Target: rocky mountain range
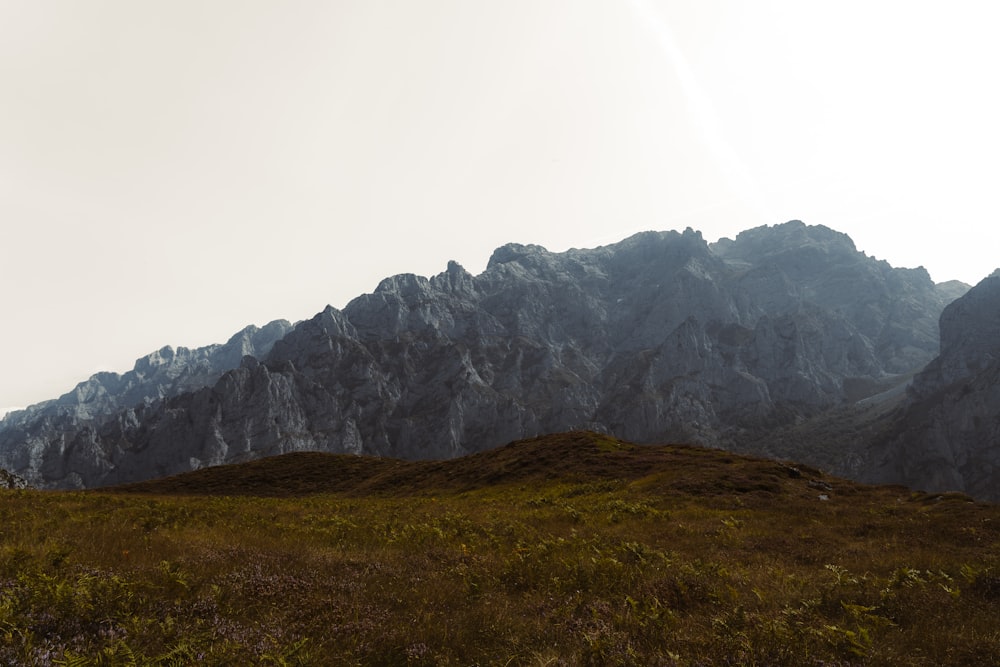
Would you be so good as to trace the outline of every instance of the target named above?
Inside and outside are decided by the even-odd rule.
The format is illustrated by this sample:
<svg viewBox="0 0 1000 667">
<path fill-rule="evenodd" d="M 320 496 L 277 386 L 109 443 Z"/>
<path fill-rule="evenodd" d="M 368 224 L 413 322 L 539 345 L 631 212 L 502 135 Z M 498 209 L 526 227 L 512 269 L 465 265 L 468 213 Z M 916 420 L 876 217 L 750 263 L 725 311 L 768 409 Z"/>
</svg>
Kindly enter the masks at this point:
<svg viewBox="0 0 1000 667">
<path fill-rule="evenodd" d="M 139 361 L 132 373 L 96 375 L 62 398 L 13 414 L 0 423 L 0 465 L 41 487 L 76 488 L 147 479 L 217 464 L 300 450 L 359 453 L 413 459 L 454 457 L 542 433 L 584 428 L 639 442 L 686 441 L 733 449 L 751 449 L 770 434 L 818 423 L 842 410 L 890 403 L 900 424 L 905 385 L 919 372 L 908 397 L 941 395 L 942 383 L 961 384 L 979 358 L 978 379 L 997 354 L 985 348 L 993 321 L 984 321 L 982 335 L 966 335 L 967 310 L 977 313 L 980 286 L 950 307 L 969 287 L 960 283 L 935 284 L 924 269 L 899 269 L 861 253 L 845 234 L 795 221 L 781 225 L 756 228 L 710 245 L 698 232 L 646 232 L 605 247 L 554 253 L 540 247 L 509 244 L 496 250 L 482 274 L 472 275 L 455 262 L 431 279 L 407 274 L 390 277 L 340 310 L 330 307 L 293 327 L 284 321 L 242 332 L 225 345 L 193 351 L 166 348 Z M 904 483 L 927 466 L 893 463 L 898 457 L 914 458 L 910 440 L 869 439 L 854 435 L 854 445 L 815 455 L 838 471 Z M 953 337 L 965 351 L 951 353 Z M 927 482 L 959 483 L 955 476 Z"/>
<path fill-rule="evenodd" d="M 137 360 L 132 370 L 123 374 L 104 372 L 96 374 L 59 398 L 7 414 L 0 422 L 0 465 L 8 470 L 23 471 L 34 485 L 49 487 L 43 472 L 49 460 L 100 425 L 138 406 L 159 403 L 166 397 L 177 395 L 215 383 L 223 373 L 236 367 L 246 355 L 265 355 L 277 341 L 293 327 L 288 321 L 276 320 L 261 328 L 250 326 L 232 336 L 227 343 L 194 349 L 164 347 Z M 84 485 L 82 479 L 72 486 Z"/>
</svg>

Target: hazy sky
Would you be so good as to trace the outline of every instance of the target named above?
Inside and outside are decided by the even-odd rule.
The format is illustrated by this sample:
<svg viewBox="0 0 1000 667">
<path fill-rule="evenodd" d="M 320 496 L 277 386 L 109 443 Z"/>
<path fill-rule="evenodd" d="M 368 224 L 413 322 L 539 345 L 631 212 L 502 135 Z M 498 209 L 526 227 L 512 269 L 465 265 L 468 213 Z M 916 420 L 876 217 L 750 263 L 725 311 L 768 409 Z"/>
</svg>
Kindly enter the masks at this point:
<svg viewBox="0 0 1000 667">
<path fill-rule="evenodd" d="M 309 318 L 328 303 L 339 307 L 395 272 L 434 275 L 452 258 L 478 274 L 494 248 L 510 241 L 541 244 L 554 251 L 612 243 L 640 230 L 695 227 L 711 241 L 747 228 L 796 218 L 848 232 L 861 250 L 897 266 L 926 266 L 934 279 L 977 282 L 1000 264 L 997 186 L 1000 181 L 999 3 L 993 2 L 745 0 L 328 0 L 323 2 L 234 0 L 0 0 L 0 406 L 24 405 L 57 396 L 98 370 L 125 372 L 136 358 L 166 344 L 192 347 L 223 341 L 246 324 Z"/>
</svg>

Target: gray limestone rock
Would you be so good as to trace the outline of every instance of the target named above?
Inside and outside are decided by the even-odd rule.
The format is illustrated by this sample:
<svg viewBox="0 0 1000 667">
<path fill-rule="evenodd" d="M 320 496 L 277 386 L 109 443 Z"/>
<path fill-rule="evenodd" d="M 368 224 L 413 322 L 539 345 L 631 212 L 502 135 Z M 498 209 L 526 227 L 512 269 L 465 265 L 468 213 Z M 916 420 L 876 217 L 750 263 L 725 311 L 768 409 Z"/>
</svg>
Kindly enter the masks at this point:
<svg viewBox="0 0 1000 667">
<path fill-rule="evenodd" d="M 132 375 L 95 378 L 59 409 L 39 410 L 0 429 L 0 462 L 42 487 L 87 487 L 159 476 L 210 465 L 302 449 L 414 458 L 451 458 L 540 433 L 582 428 L 604 431 L 635 441 L 686 440 L 727 447 L 746 436 L 830 410 L 881 390 L 887 380 L 922 367 L 938 352 L 937 320 L 951 293 L 936 286 L 924 270 L 897 269 L 859 253 L 846 235 L 797 222 L 758 228 L 711 245 L 697 232 L 644 232 L 607 247 L 552 253 L 538 246 L 511 244 L 496 249 L 485 271 L 475 277 L 454 262 L 431 279 L 407 274 L 390 277 L 340 310 L 329 307 L 283 334 L 267 352 L 235 343 L 225 356 L 230 369 L 215 374 L 189 355 L 165 349 L 138 363 Z"/>
<path fill-rule="evenodd" d="M 123 374 L 104 372 L 96 374 L 61 397 L 8 414 L 0 423 L 0 464 L 19 472 L 33 484 L 40 486 L 76 487 L 87 486 L 116 467 L 116 463 L 101 454 L 106 445 L 98 434 L 109 425 L 138 420 L 137 411 L 171 397 L 215 383 L 226 371 L 238 366 L 246 354 L 263 355 L 293 327 L 288 321 L 278 320 L 261 327 L 249 326 L 232 336 L 227 343 L 194 349 L 164 347 L 137 360 L 132 370 Z"/>
<path fill-rule="evenodd" d="M 870 480 L 902 483 L 929 491 L 961 491 L 985 500 L 1000 501 L 1000 275 L 994 273 L 944 309 L 940 319 L 941 348 L 939 356 L 914 378 L 906 402 L 892 425 L 874 447 Z"/>
<path fill-rule="evenodd" d="M 16 490 L 29 488 L 26 480 L 5 470 L 0 469 L 0 489 Z"/>
</svg>

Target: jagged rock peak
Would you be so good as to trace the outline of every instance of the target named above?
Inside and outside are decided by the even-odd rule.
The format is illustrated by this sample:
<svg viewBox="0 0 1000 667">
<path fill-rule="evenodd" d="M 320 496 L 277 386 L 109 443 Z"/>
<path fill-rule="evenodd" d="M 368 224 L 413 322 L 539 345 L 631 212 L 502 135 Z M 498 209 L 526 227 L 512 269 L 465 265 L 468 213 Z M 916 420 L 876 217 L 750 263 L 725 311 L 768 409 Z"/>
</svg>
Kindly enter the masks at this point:
<svg viewBox="0 0 1000 667">
<path fill-rule="evenodd" d="M 831 251 L 856 253 L 857 249 L 853 241 L 847 234 L 836 231 L 822 225 L 807 225 L 798 219 L 776 225 L 764 225 L 741 232 L 734 240 L 725 238 L 713 245 L 713 250 L 723 255 L 740 257 L 750 254 L 757 255 L 775 253 L 785 253 L 808 246 L 822 248 Z"/>
<path fill-rule="evenodd" d="M 171 345 L 167 345 L 157 350 L 137 359 L 133 367 L 133 371 L 138 374 L 144 374 L 150 372 L 155 368 L 169 364 L 177 355 L 177 351 L 184 353 L 189 351 L 188 348 L 181 347 L 176 351 Z"/>
<path fill-rule="evenodd" d="M 429 281 L 426 277 L 408 273 L 395 275 L 384 279 L 379 283 L 375 290 L 376 293 L 385 292 L 392 292 L 404 295 L 417 294 L 426 291 L 429 285 Z"/>
<path fill-rule="evenodd" d="M 474 276 L 470 273 L 456 261 L 449 260 L 445 271 L 434 276 L 430 280 L 430 284 L 431 288 L 437 290 L 454 294 L 470 294 L 474 289 L 474 284 L 475 280 Z"/>
<path fill-rule="evenodd" d="M 649 257 L 664 250 L 700 256 L 708 255 L 711 251 L 701 232 L 688 227 L 682 233 L 674 230 L 666 231 L 646 231 L 637 233 L 618 243 L 604 247 L 610 249 L 616 249 L 620 251 L 638 251 Z"/>
<path fill-rule="evenodd" d="M 938 318 L 945 302 L 932 283 L 856 252 L 848 236 L 795 221 L 750 231 L 711 248 L 699 231 L 646 231 L 605 247 L 551 252 L 540 246 L 511 243 L 495 250 L 485 271 L 474 277 L 454 261 L 431 279 L 407 273 L 389 277 L 339 310 L 330 306 L 290 330 L 265 351 L 256 344 L 264 329 L 249 328 L 199 356 L 184 348 L 159 350 L 144 361 L 148 374 L 108 375 L 57 422 L 22 420 L 18 428 L 0 430 L 0 464 L 39 486 L 89 486 L 177 472 L 199 466 L 301 449 L 361 453 L 408 458 L 447 458 L 538 433 L 582 428 L 610 431 L 631 440 L 685 439 L 724 446 L 744 430 L 759 430 L 855 400 L 896 374 L 910 373 L 926 364 L 938 350 Z"/>
<path fill-rule="evenodd" d="M 530 244 L 526 245 L 515 243 L 508 243 L 494 250 L 487 265 L 487 270 L 496 266 L 516 261 L 520 261 L 531 256 L 544 255 L 550 254 L 548 250 L 542 246 Z"/>
<path fill-rule="evenodd" d="M 942 378 L 945 382 L 953 382 L 975 373 L 992 361 L 1000 358 L 1000 275 L 995 274 L 984 279 L 960 298 L 945 307 L 940 318 L 940 335 Z"/>
<path fill-rule="evenodd" d="M 280 319 L 269 322 L 262 327 L 254 325 L 249 325 L 231 336 L 225 345 L 237 344 L 241 344 L 245 341 L 258 341 L 282 336 L 292 328 L 292 324 L 288 320 Z"/>
<path fill-rule="evenodd" d="M 312 318 L 300 324 L 282 340 L 276 343 L 275 347 L 287 341 L 287 339 L 301 329 L 310 329 L 322 332 L 326 336 L 351 336 L 356 335 L 356 331 L 344 312 L 328 304 L 326 307 Z"/>
<path fill-rule="evenodd" d="M 269 352 L 273 344 L 293 328 L 287 320 L 276 320 L 260 328 L 254 326 L 246 327 L 235 335 L 225 344 L 216 344 L 195 348 L 165 346 L 136 360 L 132 370 L 122 374 L 105 371 L 95 374 L 58 398 L 31 406 L 5 420 L 0 431 L 0 451 L 5 443 L 5 430 L 24 427 L 43 417 L 88 420 L 112 414 L 115 410 L 161 399 L 166 396 L 212 384 L 224 371 L 237 367 L 245 354 L 262 356 Z"/>
</svg>

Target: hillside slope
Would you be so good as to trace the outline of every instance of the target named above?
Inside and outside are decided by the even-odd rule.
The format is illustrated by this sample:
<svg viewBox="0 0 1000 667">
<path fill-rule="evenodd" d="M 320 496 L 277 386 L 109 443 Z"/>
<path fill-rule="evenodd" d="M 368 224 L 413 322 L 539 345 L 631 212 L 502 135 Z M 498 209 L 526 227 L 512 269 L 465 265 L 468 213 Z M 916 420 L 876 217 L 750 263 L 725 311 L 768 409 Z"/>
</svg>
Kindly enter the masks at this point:
<svg viewBox="0 0 1000 667">
<path fill-rule="evenodd" d="M 700 495 L 756 493 L 784 493 L 792 487 L 804 489 L 832 489 L 821 472 L 809 467 L 732 454 L 724 451 L 684 445 L 639 445 L 594 432 L 577 431 L 516 441 L 497 448 L 444 461 L 416 461 L 313 452 L 295 452 L 242 463 L 216 466 L 165 478 L 105 488 L 106 491 L 168 495 L 243 495 L 267 497 L 290 497 L 314 494 L 395 495 L 452 493 L 509 485 L 539 485 L 556 481 L 581 483 L 605 480 L 633 481 L 656 475 L 658 491 Z M 837 484 L 851 484 L 838 479 Z"/>
<path fill-rule="evenodd" d="M 635 445 L 595 433 L 575 432 L 530 439 L 450 461 L 416 462 L 302 452 L 188 473 L 169 479 L 85 492 L 0 491 L 0 600 L 3 610 L 0 664 L 295 665 L 667 665 L 674 667 L 730 667 L 734 665 L 876 667 L 1000 664 L 1000 508 L 957 494 L 920 494 L 901 487 L 869 486 L 830 477 L 809 468 L 700 448 Z"/>
</svg>

